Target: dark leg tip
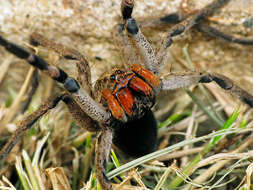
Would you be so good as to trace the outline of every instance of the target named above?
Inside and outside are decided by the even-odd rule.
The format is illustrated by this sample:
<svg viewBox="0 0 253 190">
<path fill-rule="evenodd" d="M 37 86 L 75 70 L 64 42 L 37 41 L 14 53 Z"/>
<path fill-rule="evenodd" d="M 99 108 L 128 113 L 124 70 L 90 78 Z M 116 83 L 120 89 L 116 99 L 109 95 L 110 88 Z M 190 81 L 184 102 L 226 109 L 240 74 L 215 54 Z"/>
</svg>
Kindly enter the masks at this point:
<svg viewBox="0 0 253 190">
<path fill-rule="evenodd" d="M 137 25 L 136 20 L 132 18 L 131 18 L 127 20 L 126 24 L 126 28 L 129 33 L 133 35 L 137 34 L 139 30 L 138 26 Z"/>
<path fill-rule="evenodd" d="M 0 37 L 0 45 L 5 46 L 9 43 L 1 36 Z"/>
<path fill-rule="evenodd" d="M 221 78 L 217 77 L 214 77 L 213 80 L 222 88 L 226 90 L 230 90 L 233 86 L 233 84 L 229 83 L 225 80 Z"/>
<path fill-rule="evenodd" d="M 208 75 L 203 76 L 201 77 L 199 82 L 202 83 L 207 83 L 212 82 L 212 78 Z"/>
<path fill-rule="evenodd" d="M 160 18 L 160 21 L 165 24 L 170 23 L 178 23 L 180 21 L 180 17 L 178 13 L 171 13 L 173 14 L 169 14 L 164 16 Z"/>
<path fill-rule="evenodd" d="M 173 31 L 170 36 L 172 37 L 182 34 L 185 30 L 185 26 L 183 25 L 181 25 L 174 30 Z"/>
<path fill-rule="evenodd" d="M 4 47 L 7 51 L 13 54 L 22 59 L 25 59 L 31 54 L 28 52 L 24 49 L 15 44 L 8 41 L 1 36 L 0 37 L 0 45 Z"/>
<path fill-rule="evenodd" d="M 247 104 L 251 107 L 253 107 L 253 102 L 252 98 L 248 97 L 244 97 L 243 96 L 242 101 Z"/>
<path fill-rule="evenodd" d="M 127 3 L 122 1 L 122 4 L 121 11 L 123 19 L 126 20 L 130 18 L 131 18 L 132 10 L 133 12 L 134 3 L 132 2 Z"/>
<path fill-rule="evenodd" d="M 64 86 L 66 89 L 67 90 L 71 93 L 77 92 L 80 88 L 80 87 L 76 80 L 72 78 L 69 77 L 65 80 L 64 85 Z"/>
<path fill-rule="evenodd" d="M 71 102 L 72 100 L 72 98 L 68 95 L 63 95 L 62 100 L 63 102 L 67 104 Z"/>
</svg>

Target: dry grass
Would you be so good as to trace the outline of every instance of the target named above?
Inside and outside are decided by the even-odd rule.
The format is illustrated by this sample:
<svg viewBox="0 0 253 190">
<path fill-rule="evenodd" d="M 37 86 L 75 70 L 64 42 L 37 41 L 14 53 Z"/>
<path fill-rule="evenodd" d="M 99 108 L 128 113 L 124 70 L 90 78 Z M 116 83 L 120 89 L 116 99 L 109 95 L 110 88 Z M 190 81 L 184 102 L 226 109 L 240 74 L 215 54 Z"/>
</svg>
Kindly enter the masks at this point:
<svg viewBox="0 0 253 190">
<path fill-rule="evenodd" d="M 195 96 L 199 97 L 199 101 L 216 120 L 212 119 L 182 90 L 170 94 L 162 93 L 154 110 L 159 123 L 165 126 L 159 129 L 159 151 L 151 155 L 133 161 L 115 150 L 119 163 L 123 169 L 126 163 L 128 168 L 137 167 L 112 178 L 116 189 L 166 189 L 177 186 L 181 189 L 251 189 L 252 163 L 252 110 L 241 104 L 239 114 L 231 116 L 240 103 L 214 85 L 203 85 L 207 92 L 203 94 L 201 87 L 192 87 Z M 33 127 L 14 148 L 5 162 L 0 161 L 0 189 L 4 187 L 11 189 L 71 189 L 75 190 L 81 188 L 98 189 L 94 169 L 94 146 L 95 134 L 87 132 L 75 125 L 64 105 L 61 104 L 38 122 Z M 1 35 L 23 46 L 28 42 L 29 34 L 36 31 L 61 43 L 69 45 L 86 54 L 89 59 L 92 70 L 92 77 L 93 83 L 103 71 L 121 63 L 121 59 L 111 37 L 112 28 L 119 21 L 119 1 L 71 0 L 53 1 L 41 0 L 36 1 L 24 0 L 0 1 L 0 8 L 5 10 L 0 12 Z M 171 47 L 171 56 L 163 72 L 168 74 L 169 70 L 185 70 L 189 67 L 182 51 L 187 44 L 189 56 L 195 68 L 201 70 L 208 70 L 221 73 L 233 79 L 241 86 L 253 93 L 251 86 L 253 82 L 252 63 L 253 57 L 252 48 L 228 43 L 193 30 Z M 27 97 L 32 69 L 23 62 L 10 55 L 0 47 L 0 144 L 4 144 L 16 126 L 17 122 L 33 111 L 49 96 L 63 89 L 46 76 L 41 75 L 39 87 L 28 110 L 22 115 L 21 110 Z M 234 0 L 212 18 L 212 24 L 224 31 L 239 36 L 253 38 L 253 28 L 243 26 L 244 21 L 253 19 L 253 0 Z M 137 2 L 134 15 L 138 21 L 176 11 L 181 0 L 153 0 L 147 1 L 141 0 Z M 39 47 L 38 52 L 52 64 L 56 64 L 75 77 L 75 69 L 72 62 L 63 62 L 57 55 Z M 144 32 L 154 47 L 159 47 L 159 40 L 164 31 L 150 28 L 144 28 Z M 229 117 L 232 121 L 223 133 L 211 133 L 222 128 L 218 123 L 224 123 Z M 199 7 L 210 0 L 206 1 L 194 1 L 192 6 Z M 108 170 L 111 175 L 115 167 L 110 160 Z M 143 160 L 150 160 L 154 160 L 143 164 Z M 217 134 L 223 138 L 217 140 Z"/>
</svg>

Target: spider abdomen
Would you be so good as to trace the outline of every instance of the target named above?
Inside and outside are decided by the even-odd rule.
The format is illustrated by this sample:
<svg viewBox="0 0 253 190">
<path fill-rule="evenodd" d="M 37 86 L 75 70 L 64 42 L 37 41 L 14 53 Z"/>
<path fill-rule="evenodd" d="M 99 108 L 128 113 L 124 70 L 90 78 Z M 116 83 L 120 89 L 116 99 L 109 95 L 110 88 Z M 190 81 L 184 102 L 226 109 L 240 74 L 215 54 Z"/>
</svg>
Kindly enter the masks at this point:
<svg viewBox="0 0 253 190">
<path fill-rule="evenodd" d="M 126 123 L 122 123 L 117 126 L 114 130 L 114 134 L 113 143 L 125 153 L 129 155 L 129 156 L 138 157 L 152 152 L 156 150 L 157 144 L 157 123 L 155 118 L 151 110 L 146 110 L 143 116 L 143 117 Z"/>
</svg>

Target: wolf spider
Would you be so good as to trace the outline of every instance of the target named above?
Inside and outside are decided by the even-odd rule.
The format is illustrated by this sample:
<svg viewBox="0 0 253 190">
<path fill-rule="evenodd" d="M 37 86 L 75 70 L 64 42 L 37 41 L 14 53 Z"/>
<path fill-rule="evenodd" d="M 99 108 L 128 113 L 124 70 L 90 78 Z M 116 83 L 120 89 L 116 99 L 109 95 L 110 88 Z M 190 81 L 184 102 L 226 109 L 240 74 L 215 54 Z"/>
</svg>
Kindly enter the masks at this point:
<svg viewBox="0 0 253 190">
<path fill-rule="evenodd" d="M 105 166 L 109 156 L 111 145 L 113 143 L 126 153 L 132 156 L 140 156 L 151 152 L 155 150 L 157 142 L 157 127 L 155 119 L 151 109 L 155 102 L 155 98 L 161 90 L 169 90 L 181 88 L 200 83 L 208 83 L 213 82 L 217 83 L 220 87 L 234 95 L 253 108 L 253 96 L 234 84 L 232 80 L 220 74 L 203 72 L 195 72 L 171 73 L 165 77 L 161 78 L 159 74 L 162 67 L 168 57 L 168 49 L 172 43 L 174 38 L 196 25 L 202 30 L 206 29 L 206 32 L 223 38 L 232 42 L 240 43 L 241 41 L 226 35 L 219 35 L 202 22 L 217 9 L 229 1 L 227 0 L 215 0 L 202 9 L 181 17 L 175 14 L 169 15 L 160 19 L 161 22 L 167 22 L 170 18 L 179 23 L 170 29 L 167 35 L 162 41 L 159 51 L 155 53 L 151 46 L 142 33 L 135 19 L 131 16 L 134 5 L 134 0 L 122 0 L 121 7 L 121 12 L 124 23 L 120 24 L 115 27 L 117 36 L 120 42 L 124 45 L 123 54 L 127 58 L 128 68 L 116 68 L 100 77 L 93 88 L 91 84 L 90 68 L 88 62 L 84 56 L 75 50 L 53 42 L 39 34 L 35 33 L 31 35 L 31 43 L 36 46 L 39 45 L 46 47 L 56 52 L 66 59 L 76 60 L 78 72 L 77 80 L 68 76 L 68 74 L 58 67 L 48 64 L 40 57 L 23 49 L 0 36 L 0 43 L 6 50 L 20 58 L 25 60 L 31 65 L 37 68 L 64 86 L 66 92 L 50 98 L 33 113 L 23 120 L 0 153 L 0 158 L 4 158 L 10 151 L 20 138 L 25 131 L 31 127 L 40 118 L 61 101 L 65 103 L 76 122 L 89 131 L 94 131 L 99 133 L 97 137 L 95 158 L 96 174 L 100 184 L 103 190 L 109 190 L 113 189 L 111 183 L 107 180 L 105 172 Z M 135 62 L 137 55 L 141 57 L 144 66 Z"/>
</svg>

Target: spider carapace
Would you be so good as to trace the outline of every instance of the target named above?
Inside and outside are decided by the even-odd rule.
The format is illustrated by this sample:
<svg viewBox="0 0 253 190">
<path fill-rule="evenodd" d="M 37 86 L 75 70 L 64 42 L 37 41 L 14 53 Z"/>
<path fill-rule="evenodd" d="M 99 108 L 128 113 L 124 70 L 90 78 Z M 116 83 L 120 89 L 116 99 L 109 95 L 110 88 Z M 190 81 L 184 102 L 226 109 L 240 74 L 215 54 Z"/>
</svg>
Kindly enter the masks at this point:
<svg viewBox="0 0 253 190">
<path fill-rule="evenodd" d="M 155 97 L 159 90 L 161 84 L 160 80 L 155 74 L 139 65 L 135 64 L 130 64 L 130 71 L 119 69 L 114 69 L 110 72 L 103 75 L 97 80 L 94 88 L 96 93 L 97 100 L 110 110 L 111 114 L 115 119 L 111 125 L 114 126 L 115 134 L 113 141 L 122 151 L 132 156 L 142 156 L 155 150 L 157 137 L 157 128 L 156 121 L 151 110 L 150 110 L 155 102 Z"/>
</svg>

